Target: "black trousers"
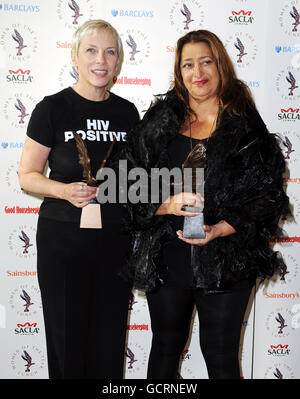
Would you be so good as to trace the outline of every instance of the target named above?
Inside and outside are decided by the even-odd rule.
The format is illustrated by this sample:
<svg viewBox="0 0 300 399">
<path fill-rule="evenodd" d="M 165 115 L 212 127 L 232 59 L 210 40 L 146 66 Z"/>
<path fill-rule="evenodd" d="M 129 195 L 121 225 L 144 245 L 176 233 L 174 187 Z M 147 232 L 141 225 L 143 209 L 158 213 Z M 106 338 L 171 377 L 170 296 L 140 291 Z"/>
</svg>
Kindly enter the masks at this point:
<svg viewBox="0 0 300 399">
<path fill-rule="evenodd" d="M 57 379 L 66 378 L 122 378 L 124 358 L 128 308 L 130 289 L 117 275 L 127 247 L 127 239 L 121 235 L 117 235 L 114 229 L 109 230 L 81 229 L 74 223 L 62 222 L 40 217 L 38 222 L 37 237 L 37 265 L 38 277 L 41 293 L 46 335 L 49 377 Z"/>
<path fill-rule="evenodd" d="M 147 295 L 148 304 L 150 313 L 152 330 L 153 334 L 151 351 L 148 366 L 148 379 L 176 378 L 178 370 L 180 357 L 185 347 L 188 338 L 193 310 L 195 304 L 198 312 L 201 350 L 206 363 L 209 379 L 240 379 L 240 372 L 238 356 L 240 337 L 243 319 L 253 285 L 245 281 L 236 284 L 229 292 L 206 295 L 203 289 L 189 289 L 178 286 L 168 286 L 162 287 L 157 291 Z"/>
</svg>

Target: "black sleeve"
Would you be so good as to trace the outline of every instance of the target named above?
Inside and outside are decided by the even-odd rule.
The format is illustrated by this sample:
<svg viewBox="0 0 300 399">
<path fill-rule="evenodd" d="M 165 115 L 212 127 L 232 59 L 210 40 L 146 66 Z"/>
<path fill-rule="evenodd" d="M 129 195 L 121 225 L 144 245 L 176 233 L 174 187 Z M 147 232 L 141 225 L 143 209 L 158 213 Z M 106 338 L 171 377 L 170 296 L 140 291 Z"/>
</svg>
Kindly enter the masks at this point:
<svg viewBox="0 0 300 399">
<path fill-rule="evenodd" d="M 177 134 L 184 118 L 184 105 L 172 91 L 164 95 L 156 96 L 140 122 L 130 132 L 127 136 L 127 142 L 123 149 L 122 158 L 127 160 L 128 171 L 134 168 L 143 168 L 148 174 L 148 178 L 141 181 L 141 185 L 147 185 L 144 192 L 148 194 L 148 201 L 140 202 L 134 204 L 129 201 L 126 205 L 127 215 L 127 225 L 131 227 L 133 231 L 144 231 L 149 229 L 154 230 L 167 223 L 167 218 L 163 215 L 156 215 L 156 212 L 159 207 L 168 197 L 168 190 L 163 188 L 169 188 L 170 182 L 161 180 L 159 183 L 158 192 L 153 196 L 151 192 L 151 172 L 154 168 L 159 170 L 168 166 L 168 155 L 167 151 L 169 138 L 173 135 Z M 128 181 L 129 193 L 135 182 Z"/>
<path fill-rule="evenodd" d="M 131 112 L 130 122 L 131 126 L 130 129 L 134 128 L 138 123 L 140 120 L 139 112 L 138 111 L 135 105 L 132 102 L 132 108 L 130 114 Z"/>
<path fill-rule="evenodd" d="M 127 147 L 128 138 L 131 132 L 137 125 L 140 121 L 139 113 L 136 107 L 133 103 L 126 101 L 126 122 L 128 125 L 128 129 L 125 143 L 121 141 L 115 144 L 113 151 L 110 156 L 107 166 L 117 169 L 119 168 L 119 159 L 126 159 L 126 152 L 124 148 Z"/>
<path fill-rule="evenodd" d="M 52 124 L 52 120 L 51 116 L 52 112 L 52 107 L 50 101 L 45 97 L 41 102 L 37 104 L 33 111 L 28 125 L 27 132 L 27 136 L 39 143 L 50 148 L 54 146 L 55 141 L 55 137 L 54 130 Z"/>
<path fill-rule="evenodd" d="M 283 188 L 283 173 L 285 169 L 285 161 L 275 135 L 269 133 L 265 128 L 264 131 L 257 132 L 251 137 L 257 137 L 242 147 L 231 161 L 235 163 L 237 172 L 235 177 L 234 186 L 234 191 L 228 202 L 223 208 L 221 218 L 234 227 L 238 234 L 230 236 L 232 240 L 238 241 L 241 245 L 246 246 L 250 242 L 252 238 L 258 237 L 268 240 L 273 236 L 281 233 L 278 224 L 281 216 L 286 216 L 290 213 L 289 208 L 289 200 Z M 251 128 L 247 127 L 251 133 Z"/>
</svg>

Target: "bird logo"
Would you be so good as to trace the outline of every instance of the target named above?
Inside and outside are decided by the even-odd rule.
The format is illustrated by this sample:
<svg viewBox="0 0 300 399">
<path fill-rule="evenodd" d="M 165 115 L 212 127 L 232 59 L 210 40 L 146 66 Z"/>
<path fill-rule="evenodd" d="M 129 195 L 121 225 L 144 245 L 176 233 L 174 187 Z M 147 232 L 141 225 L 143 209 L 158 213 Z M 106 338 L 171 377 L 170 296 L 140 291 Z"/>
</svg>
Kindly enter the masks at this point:
<svg viewBox="0 0 300 399">
<path fill-rule="evenodd" d="M 18 46 L 16 48 L 18 51 L 16 55 L 18 56 L 22 56 L 22 50 L 28 45 L 24 45 L 24 40 L 20 33 L 15 29 L 14 30 L 14 34 L 11 35 L 14 40 L 18 43 Z"/>
<path fill-rule="evenodd" d="M 236 38 L 237 42 L 234 43 L 234 46 L 239 50 L 239 54 L 237 56 L 238 58 L 237 63 L 242 63 L 242 57 L 248 54 L 246 53 L 245 52 L 245 48 L 243 44 L 239 38 L 238 37 Z"/>
<path fill-rule="evenodd" d="M 28 248 L 31 246 L 33 246 L 33 244 L 30 244 L 30 239 L 22 229 L 21 231 L 21 235 L 19 235 L 20 241 L 21 239 L 24 243 L 24 247 L 23 245 L 24 251 L 23 249 L 23 254 L 27 254 L 28 252 Z"/>
<path fill-rule="evenodd" d="M 78 24 L 78 18 L 81 16 L 83 16 L 83 14 L 80 14 L 80 9 L 78 5 L 75 0 L 71 0 L 71 3 L 68 3 L 69 7 L 73 12 L 74 10 L 74 15 L 71 17 L 75 18 L 73 20 L 73 24 Z"/>
<path fill-rule="evenodd" d="M 290 13 L 291 17 L 296 21 L 291 25 L 294 25 L 294 29 L 293 27 L 292 32 L 297 32 L 297 27 L 300 23 L 300 16 L 298 11 L 294 5 L 292 8 L 293 11 L 290 11 Z"/>
<path fill-rule="evenodd" d="M 287 271 L 287 267 L 285 264 L 280 273 L 280 279 L 281 281 L 285 281 L 285 275 L 289 273 L 288 269 Z"/>
<path fill-rule="evenodd" d="M 77 84 L 79 76 L 78 73 L 74 67 L 73 65 L 72 68 L 70 72 L 69 72 L 71 76 L 75 81 Z"/>
<path fill-rule="evenodd" d="M 278 328 L 279 328 L 278 334 L 282 334 L 283 332 L 283 328 L 287 327 L 286 323 L 285 325 L 285 321 L 284 319 L 280 313 L 279 312 L 277 317 L 275 317 L 276 321 L 280 324 Z"/>
<path fill-rule="evenodd" d="M 276 367 L 275 372 L 273 372 L 274 376 L 278 379 L 283 379 L 283 375 L 282 374 L 278 368 L 277 369 Z"/>
<path fill-rule="evenodd" d="M 298 88 L 298 86 L 296 86 L 296 80 L 292 73 L 290 72 L 289 72 L 287 77 L 286 75 L 286 79 L 291 86 L 289 87 L 290 93 L 289 91 L 289 96 L 293 96 L 295 94 L 293 93 L 296 88 Z"/>
<path fill-rule="evenodd" d="M 287 148 L 286 153 L 285 159 L 290 159 L 290 154 L 296 150 L 293 150 L 292 148 L 292 144 L 288 137 L 286 135 L 283 141 L 282 139 L 282 141 L 283 145 Z"/>
<path fill-rule="evenodd" d="M 128 39 L 130 40 L 126 40 L 127 45 L 131 48 L 131 52 L 128 54 L 131 54 L 130 61 L 135 61 L 135 55 L 139 52 L 141 51 L 137 50 L 137 45 L 135 41 L 130 34 L 129 36 L 128 34 Z"/>
<path fill-rule="evenodd" d="M 25 372 L 30 372 L 30 367 L 35 364 L 34 362 L 33 364 L 32 359 L 31 357 L 28 353 L 28 352 L 24 350 L 22 356 L 21 354 L 22 359 L 26 361 L 28 363 L 24 366 L 26 367 Z"/>
<path fill-rule="evenodd" d="M 20 296 L 26 303 L 22 306 L 25 306 L 24 312 L 29 312 L 29 306 L 33 305 L 34 303 L 31 302 L 31 299 L 27 292 L 23 289 L 22 291 L 22 295 L 21 293 Z"/>
<path fill-rule="evenodd" d="M 20 118 L 19 123 L 19 124 L 23 124 L 24 122 L 24 118 L 30 114 L 28 114 L 26 113 L 26 109 L 23 103 L 18 99 L 17 100 L 17 104 L 14 104 L 16 109 L 21 113 L 18 117 Z"/>
<path fill-rule="evenodd" d="M 125 354 L 129 359 L 128 365 L 128 369 L 132 369 L 133 367 L 133 363 L 137 361 L 135 358 L 135 356 L 133 352 L 131 351 L 129 347 L 127 347 L 127 350 Z"/>
<path fill-rule="evenodd" d="M 187 6 L 184 3 L 183 5 L 183 9 L 180 10 L 183 15 L 185 16 L 186 20 L 182 22 L 185 24 L 184 29 L 187 30 L 189 29 L 189 27 L 188 25 L 193 21 L 195 20 L 191 19 L 191 13 Z"/>
</svg>

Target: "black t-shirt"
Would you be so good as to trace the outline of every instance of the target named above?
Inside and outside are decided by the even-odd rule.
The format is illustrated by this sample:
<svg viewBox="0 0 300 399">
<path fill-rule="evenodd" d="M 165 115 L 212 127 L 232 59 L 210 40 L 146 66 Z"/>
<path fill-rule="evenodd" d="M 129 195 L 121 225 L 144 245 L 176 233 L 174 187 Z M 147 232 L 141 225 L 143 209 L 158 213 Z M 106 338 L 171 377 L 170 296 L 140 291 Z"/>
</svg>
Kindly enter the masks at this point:
<svg viewBox="0 0 300 399">
<path fill-rule="evenodd" d="M 110 92 L 109 98 L 101 102 L 86 100 L 69 87 L 53 95 L 47 96 L 35 107 L 28 125 L 27 135 L 32 139 L 43 145 L 51 148 L 49 156 L 50 179 L 65 183 L 78 182 L 83 180 L 82 174 L 83 170 L 78 160 L 78 152 L 72 131 L 79 133 L 86 143 L 91 163 L 92 176 L 95 176 L 110 146 L 116 137 L 117 145 L 125 141 L 127 132 L 139 121 L 139 114 L 134 104 Z M 40 210 L 40 216 L 63 221 L 69 221 L 79 223 L 81 213 L 81 209 L 74 206 L 69 202 L 64 200 L 45 197 Z M 118 205 L 102 204 L 101 208 L 103 228 L 106 222 L 119 223 L 120 219 L 120 211 Z"/>
</svg>

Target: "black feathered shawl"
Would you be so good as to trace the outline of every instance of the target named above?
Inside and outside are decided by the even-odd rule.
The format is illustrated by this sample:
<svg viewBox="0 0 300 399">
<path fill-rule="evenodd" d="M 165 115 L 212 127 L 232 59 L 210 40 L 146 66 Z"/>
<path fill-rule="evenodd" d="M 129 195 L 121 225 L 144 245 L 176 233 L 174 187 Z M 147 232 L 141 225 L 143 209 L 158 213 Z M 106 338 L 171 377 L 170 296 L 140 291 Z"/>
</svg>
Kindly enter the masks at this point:
<svg viewBox="0 0 300 399">
<path fill-rule="evenodd" d="M 283 173 L 285 169 L 285 162 L 275 135 L 269 133 L 257 110 L 249 107 L 246 117 L 242 116 L 229 115 L 225 110 L 222 114 L 220 124 L 208 142 L 205 188 L 205 201 L 204 216 L 206 224 L 211 225 L 224 220 L 235 228 L 236 233 L 226 237 L 216 238 L 204 246 L 194 246 L 192 257 L 193 287 L 199 287 L 211 290 L 224 288 L 233 283 L 244 279 L 253 280 L 258 277 L 264 279 L 285 267 L 281 255 L 270 248 L 270 238 L 283 234 L 278 225 L 281 216 L 289 214 L 288 198 L 283 190 Z M 134 204 L 127 203 L 125 207 L 126 215 L 125 222 L 131 232 L 132 246 L 127 264 L 122 273 L 124 278 L 133 283 L 136 290 L 151 291 L 166 281 L 168 273 L 162 257 L 162 246 L 175 236 L 171 226 L 164 216 L 154 216 L 160 203 Z M 169 167 L 167 152 L 168 143 L 178 134 L 184 118 L 184 105 L 171 90 L 167 95 L 159 97 L 151 106 L 140 123 L 127 137 L 127 143 L 122 151 L 121 158 L 127 159 L 129 167 L 141 167 L 150 172 L 152 168 Z"/>
</svg>

